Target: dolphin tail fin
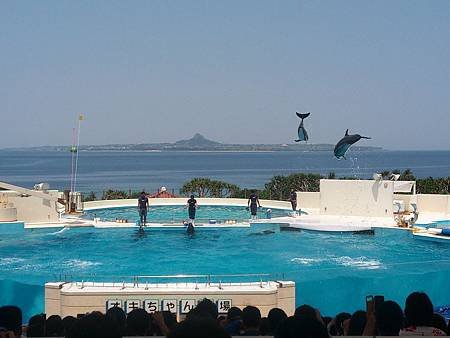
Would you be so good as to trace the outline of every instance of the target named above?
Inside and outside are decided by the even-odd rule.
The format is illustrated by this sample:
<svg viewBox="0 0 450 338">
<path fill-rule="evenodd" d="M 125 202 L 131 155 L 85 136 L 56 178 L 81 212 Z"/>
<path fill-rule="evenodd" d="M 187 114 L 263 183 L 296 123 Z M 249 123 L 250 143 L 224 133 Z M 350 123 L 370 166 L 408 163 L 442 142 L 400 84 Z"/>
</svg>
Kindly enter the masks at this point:
<svg viewBox="0 0 450 338">
<path fill-rule="evenodd" d="M 348 128 L 345 133 L 345 137 L 346 136 L 350 135 L 348 133 Z"/>
<path fill-rule="evenodd" d="M 297 112 L 296 113 L 296 114 L 299 118 L 303 120 L 303 119 L 307 118 L 310 114 L 309 112 L 307 113 L 302 114 Z"/>
</svg>

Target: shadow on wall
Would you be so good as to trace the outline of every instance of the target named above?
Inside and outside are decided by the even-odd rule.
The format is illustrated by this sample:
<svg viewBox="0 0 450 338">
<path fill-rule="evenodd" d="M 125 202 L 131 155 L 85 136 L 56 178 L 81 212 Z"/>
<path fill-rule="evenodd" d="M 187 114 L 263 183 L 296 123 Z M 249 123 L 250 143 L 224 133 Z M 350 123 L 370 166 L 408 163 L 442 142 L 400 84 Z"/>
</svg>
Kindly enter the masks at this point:
<svg viewBox="0 0 450 338">
<path fill-rule="evenodd" d="M 0 280 L 0 305 L 15 305 L 20 307 L 23 312 L 23 322 L 27 323 L 30 317 L 36 314 L 44 312 L 44 286 L 25 284 L 9 280 Z"/>
<path fill-rule="evenodd" d="M 375 201 L 379 200 L 378 199 L 379 190 L 380 186 L 383 183 L 379 181 L 374 181 L 373 185 L 372 186 L 372 193 Z"/>
</svg>

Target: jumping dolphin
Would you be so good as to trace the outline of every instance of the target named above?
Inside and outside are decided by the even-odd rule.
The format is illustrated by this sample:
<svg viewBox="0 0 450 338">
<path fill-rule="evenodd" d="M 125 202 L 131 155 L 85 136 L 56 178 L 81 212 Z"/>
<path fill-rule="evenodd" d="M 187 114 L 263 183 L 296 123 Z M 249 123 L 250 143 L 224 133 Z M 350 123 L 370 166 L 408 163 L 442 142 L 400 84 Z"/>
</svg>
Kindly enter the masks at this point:
<svg viewBox="0 0 450 338">
<path fill-rule="evenodd" d="M 346 153 L 350 147 L 352 145 L 357 142 L 361 139 L 372 139 L 369 137 L 362 136 L 358 134 L 349 135 L 348 133 L 348 129 L 347 128 L 345 135 L 336 145 L 334 149 L 334 156 L 338 159 L 342 159 L 342 158 L 346 159 L 345 156 Z"/>
<path fill-rule="evenodd" d="M 309 138 L 307 132 L 304 127 L 304 119 L 308 117 L 310 114 L 309 112 L 303 114 L 296 112 L 296 114 L 301 120 L 301 122 L 298 128 L 298 139 L 294 141 L 297 142 L 304 141 L 308 141 Z"/>
</svg>

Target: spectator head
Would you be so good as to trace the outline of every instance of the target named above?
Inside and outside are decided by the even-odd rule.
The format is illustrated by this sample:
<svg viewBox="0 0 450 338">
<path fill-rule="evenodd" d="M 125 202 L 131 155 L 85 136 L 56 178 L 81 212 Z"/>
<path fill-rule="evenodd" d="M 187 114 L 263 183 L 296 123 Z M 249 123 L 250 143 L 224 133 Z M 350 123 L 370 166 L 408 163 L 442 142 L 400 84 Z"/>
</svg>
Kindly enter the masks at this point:
<svg viewBox="0 0 450 338">
<path fill-rule="evenodd" d="M 126 320 L 127 322 L 125 311 L 119 307 L 110 307 L 112 308 L 108 309 L 105 315 L 105 319 L 111 324 L 113 325 L 118 329 L 123 331 L 126 326 Z"/>
<path fill-rule="evenodd" d="M 432 327 L 437 328 L 444 332 L 448 335 L 448 330 L 446 321 L 444 317 L 439 314 L 435 313 L 433 315 L 432 323 Z M 449 322 L 450 324 L 450 321 Z"/>
<path fill-rule="evenodd" d="M 72 327 L 75 323 L 77 319 L 75 317 L 71 316 L 67 316 L 62 319 L 62 322 L 64 330 L 64 336 L 66 336 Z"/>
<path fill-rule="evenodd" d="M 241 320 L 242 316 L 242 310 L 237 307 L 232 307 L 228 310 L 227 314 L 227 318 L 228 322 L 229 322 L 237 320 Z"/>
<path fill-rule="evenodd" d="M 31 317 L 28 323 L 27 330 L 27 337 L 44 337 L 46 336 L 45 331 L 46 333 L 45 327 L 46 329 L 46 319 L 45 314 L 39 314 L 32 317 Z"/>
<path fill-rule="evenodd" d="M 127 334 L 133 336 L 143 336 L 147 335 L 147 333 L 150 327 L 150 317 L 148 313 L 143 309 L 134 309 L 128 314 L 127 319 Z"/>
<path fill-rule="evenodd" d="M 412 292 L 407 298 L 405 304 L 405 308 L 406 326 L 431 326 L 433 317 L 433 306 L 431 301 L 425 293 L 421 292 Z"/>
<path fill-rule="evenodd" d="M 349 336 L 362 336 L 366 323 L 367 319 L 367 315 L 365 311 L 359 310 L 354 313 L 351 317 L 349 323 L 347 334 Z"/>
<path fill-rule="evenodd" d="M 126 317 L 125 313 L 121 308 L 117 307 L 113 307 L 108 309 L 105 315 L 105 326 L 104 328 L 105 336 L 110 337 L 122 337 L 126 332 Z"/>
<path fill-rule="evenodd" d="M 258 329 L 260 324 L 261 318 L 261 314 L 259 309 L 253 306 L 247 306 L 243 309 L 242 314 L 242 318 L 243 324 L 245 329 Z"/>
<path fill-rule="evenodd" d="M 330 326 L 330 335 L 335 336 L 343 336 L 344 334 L 343 324 L 345 320 L 349 320 L 351 318 L 351 314 L 346 312 L 342 312 L 337 315 L 336 316 L 334 320 L 334 324 Z"/>
<path fill-rule="evenodd" d="M 326 316 L 322 316 L 322 320 L 325 326 L 329 326 L 327 325 L 332 321 L 332 317 Z"/>
<path fill-rule="evenodd" d="M 270 332 L 274 333 L 281 322 L 287 318 L 287 315 L 282 309 L 278 308 L 272 308 L 269 312 L 267 317 L 269 321 L 270 325 Z"/>
<path fill-rule="evenodd" d="M 329 338 L 329 336 L 326 327 L 315 318 L 304 318 L 293 316 L 284 320 L 280 325 L 275 333 L 274 337 L 277 338 Z"/>
<path fill-rule="evenodd" d="M 104 337 L 104 324 L 105 320 L 103 314 L 95 310 L 94 312 L 87 314 L 80 318 L 76 320 L 74 324 L 70 329 L 65 338 L 81 338 L 100 337 Z"/>
<path fill-rule="evenodd" d="M 52 315 L 47 318 L 46 323 L 46 336 L 49 337 L 59 337 L 63 336 L 64 332 L 64 329 L 61 317 L 58 315 Z"/>
<path fill-rule="evenodd" d="M 376 310 L 376 323 L 379 335 L 384 336 L 398 336 L 399 332 L 403 327 L 404 321 L 404 317 L 403 312 L 400 306 L 396 302 L 387 300 L 383 302 Z"/>
<path fill-rule="evenodd" d="M 269 319 L 265 317 L 263 318 L 261 318 L 261 319 L 259 327 L 259 332 L 261 336 L 268 336 L 272 335 L 272 331 Z"/>
<path fill-rule="evenodd" d="M 0 309 L 0 326 L 8 331 L 12 331 L 18 337 L 20 337 L 22 330 L 22 313 L 21 309 L 16 306 L 2 306 Z"/>
<path fill-rule="evenodd" d="M 306 318 L 313 319 L 317 319 L 317 315 L 316 311 L 312 306 L 305 304 L 296 308 L 294 316 L 300 319 Z"/>
<path fill-rule="evenodd" d="M 185 320 L 175 325 L 166 338 L 190 338 L 194 337 L 199 338 L 232 338 L 216 321 L 209 317 L 202 317 L 192 316 L 194 317 L 189 317 Z"/>
<path fill-rule="evenodd" d="M 212 319 L 216 320 L 218 316 L 218 309 L 216 304 L 210 300 L 206 298 L 204 298 L 204 299 L 200 301 L 194 309 L 189 312 L 188 317 L 195 316 L 204 317 L 208 317 Z"/>
<path fill-rule="evenodd" d="M 169 330 L 170 331 L 177 323 L 177 319 L 175 314 L 169 311 L 162 311 L 161 313 L 165 324 Z M 150 315 L 151 319 L 151 324 L 152 322 L 151 328 L 156 336 L 164 336 L 164 334 L 159 326 L 157 321 L 155 320 L 154 319 L 152 315 Z"/>
</svg>

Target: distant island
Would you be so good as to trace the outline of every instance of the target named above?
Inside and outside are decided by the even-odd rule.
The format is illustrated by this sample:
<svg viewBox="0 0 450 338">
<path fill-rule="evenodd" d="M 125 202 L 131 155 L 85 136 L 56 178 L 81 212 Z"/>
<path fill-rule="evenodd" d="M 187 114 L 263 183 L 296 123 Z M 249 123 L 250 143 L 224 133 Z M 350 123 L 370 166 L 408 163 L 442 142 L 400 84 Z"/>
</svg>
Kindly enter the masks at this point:
<svg viewBox="0 0 450 338">
<path fill-rule="evenodd" d="M 159 143 L 137 144 L 119 144 L 97 145 L 83 145 L 79 147 L 80 151 L 168 151 L 332 151 L 335 145 L 329 144 L 307 144 L 303 143 L 281 144 L 230 144 L 222 143 L 210 140 L 197 132 L 192 138 L 185 140 L 180 140 L 173 143 Z M 42 147 L 22 148 L 16 148 L 8 150 L 29 150 L 31 149 L 39 151 L 70 151 L 71 146 L 40 146 Z M 382 147 L 364 146 L 355 146 L 351 149 L 358 151 L 367 151 L 382 150 Z"/>
</svg>

